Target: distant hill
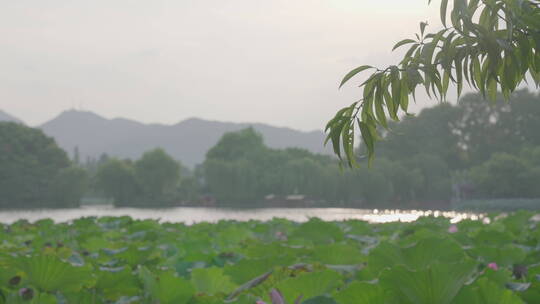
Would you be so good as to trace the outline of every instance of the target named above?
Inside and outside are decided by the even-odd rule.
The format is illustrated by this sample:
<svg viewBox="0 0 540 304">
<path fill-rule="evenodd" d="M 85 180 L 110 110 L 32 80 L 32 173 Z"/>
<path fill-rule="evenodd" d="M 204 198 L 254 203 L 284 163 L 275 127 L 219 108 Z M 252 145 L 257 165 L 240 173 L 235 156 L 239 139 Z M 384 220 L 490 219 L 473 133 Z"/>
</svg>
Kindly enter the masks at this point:
<svg viewBox="0 0 540 304">
<path fill-rule="evenodd" d="M 13 122 L 22 123 L 22 121 L 15 117 L 7 113 L 0 110 L 0 121 L 4 121 Z"/>
<path fill-rule="evenodd" d="M 103 153 L 113 156 L 136 159 L 146 151 L 158 147 L 165 149 L 168 153 L 189 167 L 203 162 L 206 153 L 221 137 L 226 132 L 234 131 L 251 126 L 263 135 L 266 144 L 272 148 L 300 147 L 316 153 L 330 154 L 330 147 L 323 147 L 324 136 L 323 131 L 303 132 L 287 128 L 274 127 L 269 125 L 254 123 L 234 123 L 211 121 L 193 118 L 182 121 L 174 125 L 146 124 L 126 119 L 106 119 L 94 113 L 70 110 L 62 113 L 57 117 L 41 126 L 42 130 L 48 135 L 54 137 L 59 145 L 71 154 L 77 145 L 82 159 L 88 156 L 97 158 Z"/>
</svg>

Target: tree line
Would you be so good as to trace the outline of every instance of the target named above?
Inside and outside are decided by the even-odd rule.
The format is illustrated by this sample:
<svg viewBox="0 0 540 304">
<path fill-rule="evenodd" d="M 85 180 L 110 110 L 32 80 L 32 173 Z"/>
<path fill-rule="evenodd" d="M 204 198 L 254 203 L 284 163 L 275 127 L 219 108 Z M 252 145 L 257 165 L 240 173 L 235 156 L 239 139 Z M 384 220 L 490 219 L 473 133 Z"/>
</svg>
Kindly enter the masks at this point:
<svg viewBox="0 0 540 304">
<path fill-rule="evenodd" d="M 225 135 L 219 143 L 208 152 L 206 160 L 202 167 L 206 189 L 222 202 L 238 203 L 243 202 L 252 203 L 269 194 L 284 195 L 298 193 L 320 200 L 323 205 L 363 207 L 399 207 L 403 208 L 448 207 L 451 200 L 518 198 L 539 198 L 540 194 L 537 185 L 540 181 L 540 129 L 540 95 L 525 90 L 517 90 L 506 102 L 501 95 L 494 102 L 486 102 L 481 94 L 475 93 L 467 94 L 456 103 L 441 103 L 433 107 L 425 109 L 415 116 L 406 116 L 397 122 L 390 123 L 388 130 L 379 135 L 377 155 L 369 166 L 367 146 L 361 145 L 355 152 L 355 158 L 362 168 L 340 170 L 334 158 L 295 149 L 275 150 L 265 147 L 261 138 L 251 130 Z"/>
<path fill-rule="evenodd" d="M 17 123 L 0 122 L 0 208 L 14 208 L 18 207 L 39 208 L 55 206 L 70 207 L 78 205 L 81 195 L 86 190 L 87 176 L 84 169 L 73 166 L 66 152 L 60 149 L 52 138 L 47 137 L 39 130 L 27 127 Z"/>
<path fill-rule="evenodd" d="M 425 109 L 413 118 L 408 116 L 390 124 L 388 130 L 380 135 L 377 155 L 369 167 L 363 144 L 354 152 L 361 169 L 340 169 L 337 159 L 332 156 L 315 154 L 303 149 L 271 149 L 265 145 L 263 137 L 251 128 L 226 134 L 207 153 L 205 161 L 194 169 L 188 169 L 160 148 L 146 152 L 138 160 L 120 159 L 103 155 L 100 159 L 81 162 L 76 150 L 71 158 L 41 131 L 13 123 L 0 123 L 0 207 L 75 207 L 83 196 L 109 198 L 118 206 L 156 206 L 199 205 L 256 207 L 287 205 L 417 208 L 421 207 L 444 208 L 453 199 L 534 198 L 540 197 L 537 185 L 540 181 L 540 123 L 540 96 L 522 89 L 514 93 L 510 102 L 499 101 L 487 104 L 479 94 L 467 94 L 455 104 L 445 103 Z"/>
</svg>

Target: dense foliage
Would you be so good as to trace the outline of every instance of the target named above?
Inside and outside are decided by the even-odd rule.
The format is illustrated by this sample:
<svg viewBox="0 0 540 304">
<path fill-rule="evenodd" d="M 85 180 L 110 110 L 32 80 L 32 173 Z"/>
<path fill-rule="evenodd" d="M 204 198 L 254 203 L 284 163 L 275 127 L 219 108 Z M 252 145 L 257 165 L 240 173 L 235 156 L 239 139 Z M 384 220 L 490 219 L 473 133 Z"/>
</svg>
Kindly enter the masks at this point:
<svg viewBox="0 0 540 304">
<path fill-rule="evenodd" d="M 263 143 L 263 139 L 252 130 L 227 134 L 208 154 L 201 177 L 206 182 L 207 192 L 215 195 L 219 202 L 241 203 L 246 202 L 253 205 L 267 195 L 273 194 L 282 196 L 297 193 L 306 195 L 317 200 L 325 201 L 327 205 L 413 207 L 420 206 L 445 207 L 449 199 L 540 198 L 537 185 L 540 181 L 539 153 L 540 141 L 538 119 L 540 115 L 540 96 L 525 90 L 520 90 L 512 94 L 510 102 L 486 103 L 480 94 L 467 94 L 456 104 L 444 103 L 425 109 L 415 117 L 408 117 L 399 122 L 391 123 L 388 131 L 382 133 L 377 156 L 369 170 L 339 171 L 331 158 L 296 149 L 278 150 L 268 149 Z M 361 146 L 360 155 L 367 147 Z"/>
<path fill-rule="evenodd" d="M 46 207 L 56 207 L 77 206 L 80 199 L 86 189 L 86 171 L 72 166 L 66 153 L 58 147 L 53 139 L 46 136 L 39 130 L 31 128 L 15 123 L 0 122 L 0 208 L 11 207 L 31 207 L 35 208 Z"/>
<path fill-rule="evenodd" d="M 381 158 L 372 170 L 343 172 L 338 168 L 336 160 L 328 156 L 313 154 L 305 150 L 297 149 L 274 150 L 264 146 L 262 137 L 251 129 L 226 134 L 215 147 L 210 150 L 202 167 L 202 178 L 205 183 L 205 190 L 215 196 L 218 202 L 224 205 L 259 206 L 286 205 L 290 206 L 299 203 L 285 200 L 288 195 L 300 194 L 306 197 L 304 203 L 331 206 L 345 205 L 357 207 L 391 205 L 404 207 L 416 200 L 448 200 L 450 196 L 449 179 L 445 177 L 447 189 L 428 187 L 439 181 L 433 177 L 436 164 L 428 163 L 424 170 L 417 169 L 418 163 L 423 164 L 425 159 L 403 164 Z M 273 199 L 263 199 L 269 196 Z"/>
<path fill-rule="evenodd" d="M 458 101 L 456 105 L 445 103 L 424 110 L 416 117 L 407 117 L 400 122 L 391 124 L 390 131 L 383 133 L 379 148 L 381 156 L 396 158 L 408 158 L 420 153 L 438 155 L 453 169 L 466 168 L 477 165 L 489 159 L 493 153 L 503 152 L 508 153 L 515 153 L 526 147 L 540 146 L 540 135 L 535 130 L 540 127 L 540 95 L 524 90 L 519 90 L 513 94 L 508 102 L 503 102 L 502 96 L 493 103 L 486 103 L 480 94 L 467 94 Z"/>
<path fill-rule="evenodd" d="M 112 198 L 117 206 L 128 205 L 148 205 L 146 206 L 171 204 L 174 199 L 180 176 L 180 164 L 170 156 L 162 149 L 158 148 L 147 152 L 137 161 L 133 162 L 129 160 L 121 160 L 113 158 L 104 160 L 99 166 L 95 175 L 95 181 L 97 189 L 101 190 L 105 196 Z"/>
<path fill-rule="evenodd" d="M 112 198 L 116 206 L 169 206 L 174 205 L 260 207 L 285 206 L 339 206 L 385 208 L 452 208 L 450 201 L 463 200 L 540 198 L 540 193 L 536 185 L 540 182 L 540 137 L 539 133 L 540 95 L 524 90 L 513 93 L 509 102 L 486 103 L 480 94 L 467 94 L 455 104 L 444 103 L 423 110 L 415 117 L 407 117 L 400 121 L 389 124 L 389 130 L 381 133 L 377 156 L 369 170 L 340 170 L 334 157 L 314 154 L 306 150 L 292 148 L 280 150 L 268 148 L 260 135 L 251 128 L 226 134 L 208 152 L 204 163 L 192 170 L 184 167 L 161 149 L 149 151 L 137 160 L 120 160 L 105 155 L 96 161 L 80 163 L 75 150 L 73 159 L 79 166 L 70 166 L 64 152 L 56 148 L 65 167 L 57 173 L 33 173 L 20 188 L 4 186 L 8 189 L 30 189 L 10 192 L 14 196 L 4 207 L 23 206 L 33 207 L 37 203 L 16 199 L 37 190 L 40 176 L 48 185 L 40 197 L 40 207 L 76 205 L 82 193 L 88 198 Z M 18 171 L 10 169 L 16 162 L 7 161 L 0 164 L 0 174 L 9 172 L 10 179 L 23 181 L 25 168 Z M 25 137 L 17 133 L 22 126 L 4 129 L 5 137 L 9 133 L 11 140 L 24 141 Z M 359 154 L 363 154 L 367 148 L 362 144 Z M 88 175 L 91 187 L 85 191 Z M 29 139 L 36 145 L 39 140 Z M 48 166 L 55 163 L 49 159 Z M 27 165 L 36 163 L 28 160 Z M 2 198 L 7 202 L 7 194 Z"/>
<path fill-rule="evenodd" d="M 327 123 L 328 139 L 332 141 L 335 153 L 339 156 L 344 154 L 350 167 L 356 165 L 356 158 L 354 154 L 355 128 L 359 127 L 369 159 L 373 158 L 375 142 L 379 139 L 378 127 L 388 128 L 388 120 L 400 121 L 399 114 L 408 111 L 409 97 L 414 97 L 417 87 L 424 87 L 428 95 L 444 100 L 450 86 L 454 84 L 460 96 L 464 83 L 481 92 L 482 96 L 495 100 L 499 89 L 506 99 L 522 84 L 528 80 L 538 87 L 540 83 L 540 2 L 536 0 L 509 1 L 505 0 L 454 0 L 453 5 L 449 6 L 448 0 L 441 0 L 440 13 L 443 28 L 437 32 L 426 33 L 427 22 L 420 22 L 420 31 L 414 39 L 405 39 L 395 44 L 394 49 L 407 45 L 411 45 L 400 63 L 384 68 L 380 68 L 364 65 L 352 70 L 343 78 L 342 85 L 359 73 L 368 70 L 374 71 L 360 86 L 362 90 L 362 99 L 337 112 L 334 118 Z"/>
<path fill-rule="evenodd" d="M 445 103 L 423 110 L 418 116 L 405 118 L 401 122 L 390 124 L 390 131 L 382 133 L 377 157 L 372 166 L 377 169 L 380 159 L 393 161 L 404 165 L 409 164 L 408 168 L 419 170 L 429 177 L 420 188 L 426 191 L 432 190 L 434 196 L 443 197 L 442 193 L 449 193 L 453 185 L 454 198 L 527 198 L 540 197 L 536 185 L 540 182 L 539 167 L 540 154 L 537 153 L 540 146 L 540 136 L 536 131 L 540 126 L 537 118 L 540 114 L 540 95 L 521 90 L 513 93 L 509 102 L 499 102 L 491 104 L 484 102 L 480 94 L 467 94 L 455 105 Z"/>
<path fill-rule="evenodd" d="M 204 180 L 208 191 L 223 203 L 244 204 L 255 204 L 267 195 L 277 195 L 281 196 L 298 193 L 326 200 L 335 199 L 336 192 L 334 179 L 337 178 L 337 168 L 332 168 L 335 164 L 331 157 L 313 154 L 305 150 L 297 149 L 273 150 L 264 145 L 262 137 L 251 128 L 236 132 L 228 133 L 207 153 L 207 157 L 202 166 Z"/>
<path fill-rule="evenodd" d="M 280 219 L 264 222 L 252 221 L 244 222 L 222 221 L 216 224 L 202 223 L 189 226 L 179 223 L 161 223 L 151 220 L 134 220 L 128 217 L 82 218 L 69 223 L 56 224 L 51 220 L 43 220 L 33 223 L 22 221 L 0 227 L 0 303 L 159 303 L 163 304 L 202 303 L 270 303 L 270 292 L 275 300 L 282 296 L 287 303 L 334 303 L 443 304 L 447 303 L 488 304 L 540 303 L 540 232 L 538 218 L 531 219 L 532 213 L 521 212 L 508 216 L 490 217 L 491 225 L 467 219 L 452 226 L 447 219 L 427 217 L 412 223 L 369 224 L 361 221 L 325 222 L 314 218 L 302 224 Z"/>
<path fill-rule="evenodd" d="M 540 147 L 533 149 L 524 149 L 520 154 L 516 155 L 505 153 L 496 153 L 487 161 L 481 165 L 473 168 L 471 172 L 471 179 L 474 183 L 476 187 L 477 195 L 489 198 L 540 198 L 540 190 L 538 186 L 540 179 Z"/>
</svg>

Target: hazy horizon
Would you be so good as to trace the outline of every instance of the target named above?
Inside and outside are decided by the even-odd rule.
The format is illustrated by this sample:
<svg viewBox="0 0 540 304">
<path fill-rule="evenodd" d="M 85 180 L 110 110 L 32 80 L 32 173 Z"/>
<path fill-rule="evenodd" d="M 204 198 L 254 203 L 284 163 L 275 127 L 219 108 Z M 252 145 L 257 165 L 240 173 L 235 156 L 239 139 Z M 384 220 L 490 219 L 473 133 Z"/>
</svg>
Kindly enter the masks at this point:
<svg viewBox="0 0 540 304">
<path fill-rule="evenodd" d="M 90 110 L 71 108 L 73 109 L 67 109 L 55 114 L 51 117 L 43 122 L 35 125 L 28 124 L 24 118 L 19 117 L 0 108 L 0 114 L 5 114 L 15 119 L 20 121 L 24 124 L 31 127 L 38 128 L 50 122 L 54 121 L 62 115 L 65 114 L 71 114 L 74 112 L 95 115 L 107 120 L 126 120 L 146 125 L 153 125 L 172 126 L 191 120 L 198 120 L 210 122 L 240 124 L 258 124 L 265 125 L 277 128 L 284 128 L 302 132 L 303 133 L 308 133 L 322 131 L 322 128 L 316 129 L 309 129 L 307 130 L 299 129 L 289 126 L 278 125 L 271 122 L 247 121 L 231 121 L 216 119 L 210 119 L 192 116 L 193 117 L 186 117 L 174 122 L 147 122 L 138 120 L 134 118 L 119 116 L 108 117 Z"/>
<path fill-rule="evenodd" d="M 45 2 L 29 1 L 4 2 L 0 15 L 0 33 L 4 38 L 0 43 L 0 109 L 34 126 L 46 122 L 65 110 L 74 109 L 90 111 L 107 118 L 121 117 L 147 123 L 171 124 L 192 117 L 210 120 L 237 122 L 257 122 L 303 130 L 320 130 L 337 109 L 356 100 L 359 93 L 355 86 L 360 79 L 341 90 L 337 88 L 340 80 L 349 70 L 361 64 L 386 65 L 395 63 L 399 54 L 390 53 L 395 41 L 413 36 L 418 29 L 419 21 L 428 20 L 436 30 L 439 26 L 438 5 L 428 6 L 425 0 L 376 2 L 370 1 L 279 1 L 265 2 L 241 0 L 229 2 L 217 1 L 199 1 L 177 2 L 168 0 L 154 1 L 80 1 L 54 0 Z M 436 103 L 419 94 L 419 102 L 413 110 Z"/>
</svg>

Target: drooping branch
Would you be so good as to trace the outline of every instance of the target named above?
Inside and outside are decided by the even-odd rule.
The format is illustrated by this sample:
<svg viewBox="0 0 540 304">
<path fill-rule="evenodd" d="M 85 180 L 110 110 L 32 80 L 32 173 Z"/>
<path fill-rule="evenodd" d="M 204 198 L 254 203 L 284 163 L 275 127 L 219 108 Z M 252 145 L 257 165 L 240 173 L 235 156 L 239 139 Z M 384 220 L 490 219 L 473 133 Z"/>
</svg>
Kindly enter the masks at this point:
<svg viewBox="0 0 540 304">
<path fill-rule="evenodd" d="M 465 84 L 481 92 L 486 99 L 494 100 L 499 89 L 507 99 L 513 91 L 529 77 L 539 87 L 540 80 L 540 1 L 536 0 L 513 1 L 495 0 L 454 0 L 452 9 L 448 12 L 448 0 L 442 0 L 440 10 L 441 21 L 444 28 L 436 33 L 426 33 L 427 23 L 420 22 L 420 33 L 416 34 L 414 39 L 404 39 L 396 44 L 392 50 L 405 46 L 410 45 L 402 60 L 397 65 L 381 68 L 364 65 L 352 70 L 343 78 L 340 87 L 360 73 L 371 70 L 372 74 L 359 86 L 362 90 L 362 99 L 339 111 L 328 123 L 325 130 L 328 134 L 326 142 L 331 141 L 336 155 L 351 167 L 358 166 L 354 152 L 355 140 L 355 129 L 359 128 L 368 157 L 371 161 L 375 154 L 375 143 L 379 139 L 378 128 L 388 128 L 388 120 L 398 121 L 400 113 L 407 113 L 410 97 L 415 98 L 415 92 L 421 85 L 430 98 L 433 97 L 445 102 L 450 85 L 455 85 L 459 97 Z M 451 18 L 448 26 L 447 17 Z"/>
</svg>

